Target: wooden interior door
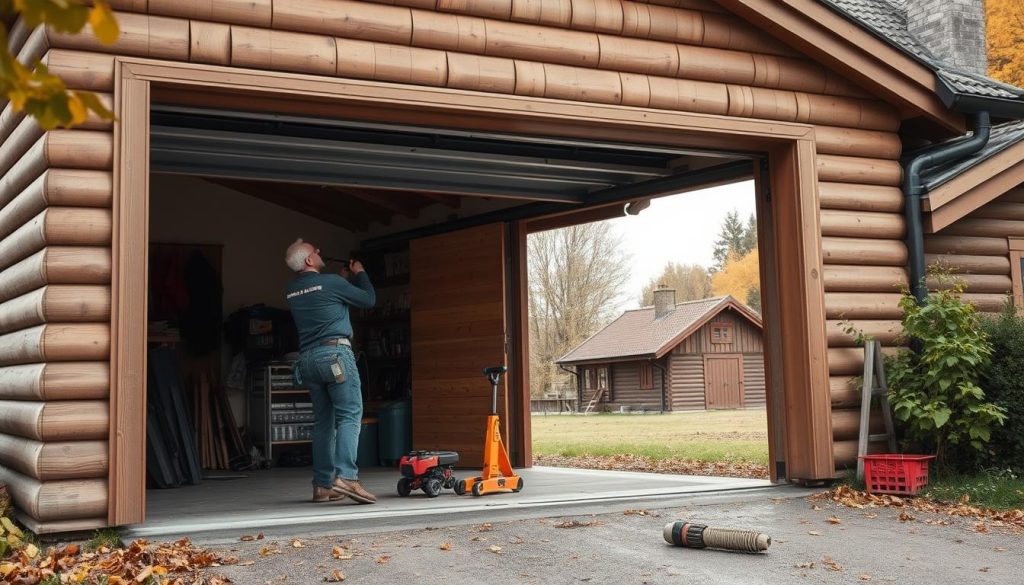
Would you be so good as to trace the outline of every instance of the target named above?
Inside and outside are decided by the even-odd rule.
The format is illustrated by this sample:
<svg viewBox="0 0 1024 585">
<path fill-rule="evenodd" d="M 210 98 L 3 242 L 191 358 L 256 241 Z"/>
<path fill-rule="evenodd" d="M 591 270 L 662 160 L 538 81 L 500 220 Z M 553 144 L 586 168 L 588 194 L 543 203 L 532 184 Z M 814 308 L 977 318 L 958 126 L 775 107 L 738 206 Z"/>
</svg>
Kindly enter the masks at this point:
<svg viewBox="0 0 1024 585">
<path fill-rule="evenodd" d="M 492 224 L 411 241 L 410 248 L 411 343 L 412 375 L 412 432 L 414 449 L 438 449 L 459 451 L 460 466 L 477 467 L 482 465 L 486 419 L 491 409 L 491 387 L 483 373 L 484 367 L 506 365 L 506 252 L 504 224 Z M 507 446 L 509 426 L 505 375 L 499 388 L 498 407 Z"/>
<path fill-rule="evenodd" d="M 743 383 L 742 354 L 723 354 L 721 355 L 705 355 L 704 360 L 705 395 L 706 409 L 720 409 L 741 408 L 743 404 Z"/>
</svg>

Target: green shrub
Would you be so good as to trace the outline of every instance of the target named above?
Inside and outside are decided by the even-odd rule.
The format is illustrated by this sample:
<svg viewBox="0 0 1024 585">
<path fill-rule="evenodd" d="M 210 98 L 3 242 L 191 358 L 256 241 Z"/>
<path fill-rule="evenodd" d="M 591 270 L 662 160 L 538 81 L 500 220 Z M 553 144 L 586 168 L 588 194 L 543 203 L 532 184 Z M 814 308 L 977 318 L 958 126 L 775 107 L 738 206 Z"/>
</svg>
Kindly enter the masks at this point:
<svg viewBox="0 0 1024 585">
<path fill-rule="evenodd" d="M 1018 315 L 1015 308 L 1009 304 L 999 316 L 984 323 L 984 328 L 993 347 L 992 362 L 983 375 L 981 383 L 988 398 L 1005 410 L 1007 419 L 1004 425 L 994 430 L 989 444 L 990 450 L 979 459 L 979 465 L 985 467 L 1010 468 L 1024 474 L 1024 317 Z"/>
<path fill-rule="evenodd" d="M 1006 417 L 1003 409 L 988 401 L 979 383 L 982 370 L 989 364 L 992 350 L 975 307 L 961 298 L 964 287 L 962 282 L 952 281 L 940 274 L 945 289 L 930 293 L 925 304 L 919 305 L 913 295 L 905 290 L 899 304 L 904 313 L 902 321 L 904 334 L 917 351 L 905 351 L 887 360 L 887 375 L 893 412 L 906 437 L 922 448 L 935 454 L 937 466 L 940 470 L 950 469 L 952 451 L 962 447 L 981 452 L 991 439 L 993 429 L 1001 425 Z"/>
</svg>

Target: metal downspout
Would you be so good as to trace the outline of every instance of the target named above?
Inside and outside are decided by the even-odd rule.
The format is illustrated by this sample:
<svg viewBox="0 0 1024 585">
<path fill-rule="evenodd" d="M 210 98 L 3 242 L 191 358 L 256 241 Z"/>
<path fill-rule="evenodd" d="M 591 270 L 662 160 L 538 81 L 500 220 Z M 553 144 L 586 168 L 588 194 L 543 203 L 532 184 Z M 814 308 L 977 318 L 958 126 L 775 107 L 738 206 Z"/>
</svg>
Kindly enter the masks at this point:
<svg viewBox="0 0 1024 585">
<path fill-rule="evenodd" d="M 991 128 L 990 116 L 986 110 L 974 114 L 973 132 L 970 137 L 945 145 L 930 149 L 909 161 L 904 167 L 903 192 L 905 197 L 906 243 L 908 251 L 909 277 L 911 289 L 919 304 L 924 304 L 928 293 L 924 255 L 923 224 L 921 210 L 921 199 L 927 190 L 921 178 L 921 173 L 929 168 L 974 154 L 985 146 L 989 139 Z"/>
</svg>

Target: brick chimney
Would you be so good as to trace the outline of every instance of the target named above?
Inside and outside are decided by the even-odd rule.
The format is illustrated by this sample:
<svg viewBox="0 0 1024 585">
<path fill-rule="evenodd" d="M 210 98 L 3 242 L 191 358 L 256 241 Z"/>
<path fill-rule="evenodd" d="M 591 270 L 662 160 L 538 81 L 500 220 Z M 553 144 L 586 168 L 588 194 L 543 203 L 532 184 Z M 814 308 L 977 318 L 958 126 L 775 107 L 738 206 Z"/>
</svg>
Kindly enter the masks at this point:
<svg viewBox="0 0 1024 585">
<path fill-rule="evenodd" d="M 987 61 L 985 41 L 985 13 L 983 0 L 906 0 L 906 7 L 908 30 L 938 57 L 964 71 L 985 75 L 987 70 Z"/>
<path fill-rule="evenodd" d="M 655 312 L 655 319 L 659 319 L 675 310 L 675 290 L 664 284 L 660 284 L 653 293 Z"/>
</svg>

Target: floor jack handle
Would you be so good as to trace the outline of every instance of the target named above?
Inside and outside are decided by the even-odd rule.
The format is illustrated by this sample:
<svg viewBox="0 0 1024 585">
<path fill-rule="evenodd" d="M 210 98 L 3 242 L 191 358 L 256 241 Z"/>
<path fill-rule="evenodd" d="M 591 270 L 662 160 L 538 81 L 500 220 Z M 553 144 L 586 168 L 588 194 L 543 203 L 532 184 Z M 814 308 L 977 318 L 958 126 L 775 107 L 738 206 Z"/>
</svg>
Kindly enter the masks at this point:
<svg viewBox="0 0 1024 585">
<path fill-rule="evenodd" d="M 497 415 L 497 388 L 501 375 L 507 371 L 506 366 L 497 366 L 493 367 L 484 368 L 484 373 L 490 381 L 492 385 L 492 415 Z"/>
</svg>

